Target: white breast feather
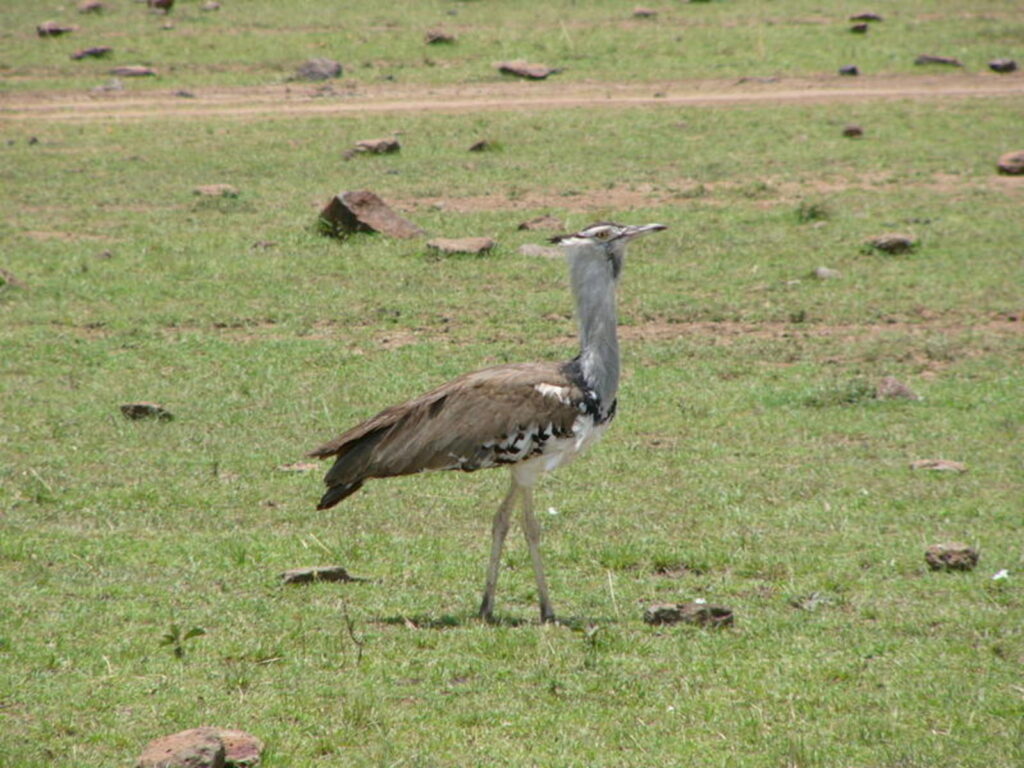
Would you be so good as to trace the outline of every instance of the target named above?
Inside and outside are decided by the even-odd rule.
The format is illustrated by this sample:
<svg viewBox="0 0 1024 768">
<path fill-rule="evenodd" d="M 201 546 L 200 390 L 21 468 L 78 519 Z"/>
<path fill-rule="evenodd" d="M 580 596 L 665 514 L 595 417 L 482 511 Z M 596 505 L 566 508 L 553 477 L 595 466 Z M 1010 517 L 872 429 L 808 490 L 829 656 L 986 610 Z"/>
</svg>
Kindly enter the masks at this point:
<svg viewBox="0 0 1024 768">
<path fill-rule="evenodd" d="M 545 383 L 535 384 L 535 390 L 544 396 L 553 398 L 565 405 L 571 405 L 570 394 L 570 390 L 566 387 L 562 387 Z"/>
</svg>

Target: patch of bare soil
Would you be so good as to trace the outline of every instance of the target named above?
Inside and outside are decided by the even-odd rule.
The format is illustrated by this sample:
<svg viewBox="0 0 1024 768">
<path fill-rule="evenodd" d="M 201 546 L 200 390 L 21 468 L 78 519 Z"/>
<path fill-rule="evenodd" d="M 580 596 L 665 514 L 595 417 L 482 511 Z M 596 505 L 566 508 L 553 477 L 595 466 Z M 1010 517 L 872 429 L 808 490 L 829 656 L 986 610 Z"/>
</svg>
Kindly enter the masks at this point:
<svg viewBox="0 0 1024 768">
<path fill-rule="evenodd" d="M 578 107 L 735 106 L 759 106 L 783 104 L 812 104 L 903 99 L 951 99 L 1024 95 L 1024 80 L 981 73 L 948 73 L 940 75 L 912 75 L 842 78 L 832 75 L 809 78 L 783 78 L 773 82 L 722 80 L 693 80 L 635 84 L 543 82 L 499 82 L 467 85 L 423 86 L 379 85 L 371 87 L 346 83 L 328 91 L 316 86 L 283 85 L 197 89 L 192 99 L 183 99 L 171 92 L 115 92 L 94 94 L 45 92 L 10 92 L 0 95 L 0 118 L 7 120 L 46 120 L 91 121 L 218 117 L 244 119 L 291 118 L 307 115 L 335 115 L 401 112 L 453 113 L 506 110 L 542 110 Z"/>
</svg>

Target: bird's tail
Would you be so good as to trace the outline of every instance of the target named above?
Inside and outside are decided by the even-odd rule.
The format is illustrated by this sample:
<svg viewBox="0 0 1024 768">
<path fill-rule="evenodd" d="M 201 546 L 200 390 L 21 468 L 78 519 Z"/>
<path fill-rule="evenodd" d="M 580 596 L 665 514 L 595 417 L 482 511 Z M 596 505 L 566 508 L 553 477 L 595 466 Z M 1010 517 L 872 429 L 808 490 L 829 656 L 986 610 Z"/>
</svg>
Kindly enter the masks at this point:
<svg viewBox="0 0 1024 768">
<path fill-rule="evenodd" d="M 331 508 L 346 498 L 359 490 L 363 484 L 363 479 L 355 482 L 337 485 L 329 487 L 322 497 L 317 507 L 318 510 L 323 510 Z"/>
</svg>

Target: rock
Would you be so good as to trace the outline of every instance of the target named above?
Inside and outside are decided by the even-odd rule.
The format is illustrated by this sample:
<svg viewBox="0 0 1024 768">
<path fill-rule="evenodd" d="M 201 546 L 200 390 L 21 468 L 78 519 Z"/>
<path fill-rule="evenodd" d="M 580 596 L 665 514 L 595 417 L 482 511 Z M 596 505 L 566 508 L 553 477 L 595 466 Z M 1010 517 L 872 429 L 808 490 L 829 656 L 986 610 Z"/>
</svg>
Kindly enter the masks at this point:
<svg viewBox="0 0 1024 768">
<path fill-rule="evenodd" d="M 1015 60 L 1007 58 L 999 58 L 990 61 L 988 64 L 989 69 L 998 73 L 1010 73 L 1016 71 L 1018 67 Z"/>
<path fill-rule="evenodd" d="M 955 58 L 925 54 L 921 54 L 915 60 L 915 65 L 926 65 L 933 64 L 959 67 L 963 67 L 962 62 Z"/>
<path fill-rule="evenodd" d="M 1024 150 L 1018 150 L 1003 154 L 997 161 L 997 168 L 999 173 L 1007 175 L 1020 175 L 1024 174 Z"/>
<path fill-rule="evenodd" d="M 424 235 L 425 230 L 397 214 L 370 190 L 356 190 L 341 193 L 333 198 L 321 212 L 320 219 L 323 231 L 327 234 L 337 236 L 357 232 L 376 232 L 398 238 L 409 238 Z"/>
<path fill-rule="evenodd" d="M 894 233 L 887 233 L 870 238 L 867 242 L 867 245 L 877 250 L 891 254 L 902 254 L 911 252 L 916 249 L 918 242 L 914 236 L 908 234 Z"/>
<path fill-rule="evenodd" d="M 295 74 L 292 79 L 296 80 L 319 81 L 340 77 L 343 71 L 342 65 L 338 62 L 327 58 L 315 58 L 307 61 L 297 69 Z"/>
<path fill-rule="evenodd" d="M 160 11 L 166 14 L 170 12 L 174 4 L 174 0 L 147 0 L 148 7 Z"/>
<path fill-rule="evenodd" d="M 125 66 L 119 66 L 109 70 L 109 74 L 122 77 L 136 77 L 157 76 L 157 71 L 147 66 L 137 65 L 127 65 Z"/>
<path fill-rule="evenodd" d="M 124 84 L 117 78 L 113 78 L 105 84 L 93 87 L 89 92 L 96 93 L 116 92 L 124 90 Z"/>
<path fill-rule="evenodd" d="M 199 10 L 203 12 L 211 12 L 220 10 L 221 6 L 220 3 L 215 0 L 206 0 L 208 1 L 203 3 L 199 6 Z"/>
<path fill-rule="evenodd" d="M 216 728 L 196 728 L 155 739 L 148 744 L 136 762 L 136 768 L 225 768 L 225 746 Z"/>
<path fill-rule="evenodd" d="M 77 10 L 81 13 L 102 13 L 105 9 L 105 4 L 99 0 L 82 0 L 77 6 Z"/>
<path fill-rule="evenodd" d="M 433 45 L 454 44 L 457 39 L 455 35 L 441 30 L 435 29 L 426 31 L 424 38 L 426 44 Z"/>
<path fill-rule="evenodd" d="M 119 407 L 123 415 L 130 420 L 136 420 L 153 419 L 161 421 L 170 421 L 174 419 L 174 415 L 160 405 L 152 402 L 137 402 L 135 403 L 123 404 Z"/>
<path fill-rule="evenodd" d="M 464 254 L 479 255 L 489 252 L 497 244 L 495 240 L 485 237 L 469 237 L 467 238 L 436 238 L 427 242 L 427 247 L 445 254 Z"/>
<path fill-rule="evenodd" d="M 843 136 L 851 138 L 859 138 L 863 136 L 863 130 L 861 126 L 856 124 L 849 124 L 844 127 L 842 133 Z"/>
<path fill-rule="evenodd" d="M 219 184 L 203 185 L 196 187 L 193 191 L 195 195 L 210 197 L 216 197 L 237 198 L 239 195 L 239 190 L 231 184 L 221 183 Z"/>
<path fill-rule="evenodd" d="M 848 20 L 856 22 L 879 22 L 883 21 L 883 17 L 878 14 L 869 12 L 867 13 L 862 13 L 850 16 Z"/>
<path fill-rule="evenodd" d="M 6 269 L 0 268 L 0 289 L 8 287 L 13 288 L 24 288 L 27 286 L 12 273 Z"/>
<path fill-rule="evenodd" d="M 473 143 L 467 150 L 471 152 L 482 152 L 490 150 L 494 148 L 493 143 L 485 139 L 483 140 L 479 140 Z"/>
<path fill-rule="evenodd" d="M 528 79 L 538 80 L 545 79 L 552 74 L 556 74 L 562 71 L 561 69 L 551 68 L 543 64 L 531 63 L 524 60 L 515 60 L 511 61 L 501 62 L 495 65 L 499 72 L 516 76 Z"/>
<path fill-rule="evenodd" d="M 839 279 L 842 277 L 842 273 L 837 270 L 823 266 L 819 266 L 813 271 L 812 275 L 819 280 L 830 280 Z"/>
<path fill-rule="evenodd" d="M 533 243 L 527 243 L 522 245 L 518 249 L 518 253 L 524 256 L 550 258 L 561 258 L 564 254 L 561 248 L 549 246 L 544 246 Z"/>
<path fill-rule="evenodd" d="M 191 91 L 184 89 L 176 90 L 173 95 L 180 98 L 195 98 L 195 94 Z"/>
<path fill-rule="evenodd" d="M 856 34 L 866 34 L 870 26 L 866 23 L 855 23 L 850 28 L 850 32 Z"/>
<path fill-rule="evenodd" d="M 264 749 L 264 743 L 256 737 L 244 731 L 229 729 L 217 729 L 225 751 L 225 766 L 237 768 L 254 768 L 260 764 L 262 753 Z"/>
<path fill-rule="evenodd" d="M 63 25 L 55 21 L 45 21 L 36 26 L 37 35 L 42 38 L 45 37 L 56 37 L 76 31 L 78 28 L 74 26 Z"/>
<path fill-rule="evenodd" d="M 345 582 L 362 581 L 350 576 L 344 567 L 338 566 L 324 566 L 320 567 L 310 567 L 291 569 L 281 574 L 283 584 L 305 584 L 319 581 L 338 582 Z"/>
<path fill-rule="evenodd" d="M 848 65 L 838 68 L 838 74 L 842 76 L 859 76 L 859 70 L 857 66 L 853 65 Z"/>
<path fill-rule="evenodd" d="M 951 570 L 970 571 L 979 563 L 979 553 L 974 548 L 962 543 L 946 543 L 933 545 L 927 548 L 924 557 L 929 567 L 933 570 Z"/>
<path fill-rule="evenodd" d="M 102 58 L 107 56 L 114 51 L 111 47 L 103 46 L 96 46 L 82 49 L 71 54 L 70 58 L 74 60 L 81 60 L 87 58 Z"/>
<path fill-rule="evenodd" d="M 374 154 L 386 154 L 400 151 L 401 145 L 397 139 L 393 138 L 376 138 L 357 141 L 354 146 L 356 152 Z"/>
<path fill-rule="evenodd" d="M 634 8 L 632 15 L 636 18 L 656 18 L 658 14 L 656 10 L 645 7 L 638 6 Z"/>
<path fill-rule="evenodd" d="M 565 226 L 563 221 L 551 215 L 547 214 L 523 222 L 518 225 L 517 229 L 523 231 L 529 231 L 546 230 L 559 231 L 563 230 Z"/>
<path fill-rule="evenodd" d="M 728 608 L 699 602 L 672 604 L 655 604 L 646 609 L 644 613 L 644 621 L 649 624 L 656 625 L 679 623 L 686 623 L 712 627 L 719 627 L 731 625 L 734 621 L 734 616 L 732 610 Z"/>
<path fill-rule="evenodd" d="M 899 399 L 920 400 L 921 398 L 908 386 L 894 377 L 889 376 L 881 379 L 876 386 L 875 397 L 880 400 Z"/>
<path fill-rule="evenodd" d="M 913 471 L 923 470 L 962 473 L 967 471 L 966 465 L 960 462 L 943 459 L 922 459 L 911 462 L 910 467 Z"/>
</svg>

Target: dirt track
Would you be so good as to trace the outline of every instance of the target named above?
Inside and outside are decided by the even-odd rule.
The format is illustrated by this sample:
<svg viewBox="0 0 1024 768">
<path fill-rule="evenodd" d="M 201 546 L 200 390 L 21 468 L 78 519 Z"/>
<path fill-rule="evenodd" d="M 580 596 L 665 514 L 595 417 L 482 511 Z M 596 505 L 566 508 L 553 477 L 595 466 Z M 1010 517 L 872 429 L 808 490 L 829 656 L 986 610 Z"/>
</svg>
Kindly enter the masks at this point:
<svg viewBox="0 0 1024 768">
<path fill-rule="evenodd" d="M 492 110 L 539 110 L 588 107 L 667 106 L 764 106 L 780 104 L 813 104 L 889 100 L 935 100 L 977 98 L 1011 98 L 1024 96 L 1024 76 L 952 73 L 939 75 L 845 78 L 834 76 L 815 78 L 789 78 L 771 82 L 751 80 L 709 80 L 630 84 L 543 82 L 511 82 L 435 87 L 379 86 L 358 89 L 345 82 L 323 86 L 299 84 L 250 87 L 198 89 L 190 99 L 168 91 L 97 93 L 14 92 L 0 95 L 0 119 L 84 121 L 217 118 L 261 118 L 401 112 L 454 112 Z"/>
</svg>

